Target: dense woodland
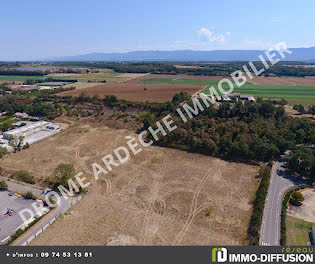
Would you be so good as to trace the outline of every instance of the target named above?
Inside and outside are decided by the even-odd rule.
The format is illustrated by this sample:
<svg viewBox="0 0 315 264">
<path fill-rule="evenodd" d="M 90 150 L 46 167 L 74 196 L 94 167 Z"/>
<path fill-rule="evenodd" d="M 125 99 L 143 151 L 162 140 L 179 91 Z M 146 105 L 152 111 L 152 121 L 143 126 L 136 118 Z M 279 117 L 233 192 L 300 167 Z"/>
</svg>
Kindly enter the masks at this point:
<svg viewBox="0 0 315 264">
<path fill-rule="evenodd" d="M 178 128 L 161 139 L 156 143 L 162 146 L 177 148 L 193 152 L 216 156 L 226 159 L 251 161 L 249 160 L 266 161 L 278 158 L 282 154 L 289 149 L 295 149 L 298 144 L 315 144 L 315 124 L 306 119 L 295 119 L 287 117 L 283 105 L 275 105 L 269 102 L 260 101 L 256 104 L 246 103 L 238 103 L 233 106 L 229 103 L 223 103 L 218 108 L 211 106 L 194 118 L 185 123 L 175 114 L 174 109 L 175 104 L 170 104 L 161 108 L 154 113 L 149 114 L 144 123 L 144 128 L 146 128 L 168 112 L 173 112 L 173 118 Z"/>
<path fill-rule="evenodd" d="M 121 73 L 144 73 L 167 74 L 182 74 L 195 75 L 218 76 L 227 76 L 237 70 L 241 70 L 243 65 L 247 65 L 249 62 L 235 62 L 213 63 L 195 63 L 191 65 L 197 68 L 180 68 L 176 67 L 177 63 L 166 62 L 136 63 L 100 62 L 68 62 L 60 63 L 60 62 L 55 65 L 60 66 L 74 67 L 73 66 L 101 68 L 109 68 Z M 266 70 L 262 75 L 267 76 L 295 76 L 300 77 L 311 76 L 315 76 L 315 67 L 301 67 L 301 63 L 287 62 L 283 62 L 275 65 Z M 261 62 L 254 62 L 255 67 L 259 70 L 260 69 L 265 68 Z M 296 66 L 289 66 L 284 63 L 293 64 Z"/>
</svg>

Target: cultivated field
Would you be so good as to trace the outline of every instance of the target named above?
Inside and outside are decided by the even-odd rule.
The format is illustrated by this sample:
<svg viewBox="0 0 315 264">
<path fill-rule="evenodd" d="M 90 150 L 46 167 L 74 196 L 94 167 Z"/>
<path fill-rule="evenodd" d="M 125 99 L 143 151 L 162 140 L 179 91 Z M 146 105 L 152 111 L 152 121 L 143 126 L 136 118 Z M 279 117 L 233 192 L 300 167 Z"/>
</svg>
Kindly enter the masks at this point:
<svg viewBox="0 0 315 264">
<path fill-rule="evenodd" d="M 177 79 L 204 80 L 216 80 L 218 81 L 224 78 L 229 78 L 231 77 L 215 76 L 205 76 L 185 75 L 181 74 L 177 75 L 163 74 L 148 74 L 128 81 L 129 82 L 141 82 L 146 79 L 158 79 L 156 78 L 165 79 Z"/>
<path fill-rule="evenodd" d="M 49 74 L 48 76 L 52 78 L 70 80 L 68 79 L 76 80 L 80 82 L 98 82 L 106 80 L 106 82 L 121 82 L 129 80 L 134 78 L 138 78 L 143 76 L 146 74 L 128 73 L 118 73 L 110 69 L 98 69 L 93 72 L 78 74 L 76 73 L 72 74 L 67 73 Z"/>
<path fill-rule="evenodd" d="M 39 183 L 44 177 L 51 175 L 55 167 L 61 163 L 73 163 L 77 171 L 82 171 L 91 181 L 88 194 L 75 206 L 60 218 L 34 241 L 32 245 L 212 245 L 217 244 L 238 245 L 245 244 L 248 225 L 252 210 L 251 201 L 258 186 L 257 166 L 228 162 L 215 158 L 158 147 L 148 147 L 120 167 L 115 167 L 111 173 L 101 175 L 98 181 L 93 180 L 91 174 L 91 163 L 96 162 L 101 163 L 101 157 L 112 152 L 117 147 L 126 144 L 125 136 L 135 136 L 134 132 L 108 128 L 99 120 L 86 122 L 82 121 L 71 121 L 68 128 L 57 135 L 35 144 L 28 149 L 8 156 L 0 163 L 7 170 L 28 170 L 34 175 Z"/>
<path fill-rule="evenodd" d="M 252 95 L 256 97 L 269 98 L 281 98 L 288 99 L 289 104 L 297 104 L 301 103 L 307 106 L 315 103 L 315 87 L 305 86 L 294 86 L 272 85 L 256 85 L 247 83 L 241 87 L 235 87 L 232 93 L 236 93 L 247 94 Z M 208 95 L 210 89 L 206 88 L 202 91 Z"/>
<path fill-rule="evenodd" d="M 315 77 L 254 77 L 253 79 L 248 82 L 250 82 L 254 84 L 261 85 L 288 85 L 307 86 L 315 86 Z"/>
<path fill-rule="evenodd" d="M 96 95 L 103 97 L 110 94 L 116 95 L 119 99 L 123 99 L 131 101 L 146 102 L 146 101 L 153 102 L 162 102 L 172 100 L 174 94 L 184 91 L 190 94 L 193 94 L 201 90 L 205 86 L 198 84 L 165 84 L 125 83 L 107 83 L 96 85 L 88 88 L 84 88 L 77 90 L 66 91 L 57 95 L 64 96 L 64 95 L 79 96 L 83 92 L 87 95 L 91 96 Z"/>
<path fill-rule="evenodd" d="M 217 86 L 219 82 L 218 80 L 212 80 L 194 79 L 185 79 L 179 78 L 173 77 L 175 78 L 146 78 L 140 81 L 143 83 L 161 83 L 180 84 L 195 84 L 212 85 Z"/>
<path fill-rule="evenodd" d="M 315 103 L 315 77 L 307 77 L 303 78 L 293 77 L 256 77 L 252 80 L 241 87 L 235 87 L 233 92 L 237 93 L 254 95 L 255 97 L 272 98 L 283 98 L 287 100 L 290 105 L 298 104 L 302 104 L 306 107 Z M 217 88 L 220 79 L 226 78 L 228 77 L 218 76 L 204 76 L 182 75 L 151 74 L 150 74 L 139 78 L 136 78 L 127 82 L 134 82 L 150 84 L 150 83 L 171 84 L 196 84 L 213 86 Z M 224 83 L 222 88 L 227 89 L 228 85 Z M 209 93 L 206 87 L 203 91 L 205 93 Z"/>
<path fill-rule="evenodd" d="M 44 80 L 45 78 L 45 76 L 28 76 L 12 75 L 0 75 L 0 81 L 18 81 L 35 80 Z"/>
</svg>

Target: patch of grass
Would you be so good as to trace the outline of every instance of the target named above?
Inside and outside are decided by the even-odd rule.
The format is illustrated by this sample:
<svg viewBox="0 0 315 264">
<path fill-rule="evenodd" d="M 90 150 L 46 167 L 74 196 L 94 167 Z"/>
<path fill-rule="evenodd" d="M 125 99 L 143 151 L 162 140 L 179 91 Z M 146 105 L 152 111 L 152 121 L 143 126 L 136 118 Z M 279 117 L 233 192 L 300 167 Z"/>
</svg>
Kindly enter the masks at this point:
<svg viewBox="0 0 315 264">
<path fill-rule="evenodd" d="M 20 75 L 22 76 L 16 75 L 0 75 L 0 80 L 3 81 L 18 81 L 35 80 L 44 80 L 47 78 L 44 76 L 24 76 Z"/>
<path fill-rule="evenodd" d="M 314 99 L 302 99 L 304 98 L 297 99 L 287 98 L 286 101 L 287 101 L 289 105 L 293 106 L 297 104 L 301 104 L 305 107 L 307 107 L 311 105 L 314 105 L 315 101 Z"/>
<path fill-rule="evenodd" d="M 313 223 L 296 218 L 295 217 L 287 216 L 286 218 L 287 232 L 286 230 L 287 238 L 287 245 L 292 246 L 305 246 L 309 244 L 310 242 L 310 237 L 309 235 L 311 227 L 315 225 L 315 223 Z"/>
</svg>

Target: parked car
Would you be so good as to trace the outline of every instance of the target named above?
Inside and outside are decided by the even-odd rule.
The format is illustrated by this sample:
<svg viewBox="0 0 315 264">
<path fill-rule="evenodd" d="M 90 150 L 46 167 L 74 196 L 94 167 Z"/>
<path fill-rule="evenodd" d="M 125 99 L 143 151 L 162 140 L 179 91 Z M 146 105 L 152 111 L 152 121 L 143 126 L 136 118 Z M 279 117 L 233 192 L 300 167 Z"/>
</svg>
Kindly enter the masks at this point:
<svg viewBox="0 0 315 264">
<path fill-rule="evenodd" d="M 16 212 L 15 210 L 8 208 L 7 209 L 7 214 L 10 216 L 14 215 Z"/>
</svg>

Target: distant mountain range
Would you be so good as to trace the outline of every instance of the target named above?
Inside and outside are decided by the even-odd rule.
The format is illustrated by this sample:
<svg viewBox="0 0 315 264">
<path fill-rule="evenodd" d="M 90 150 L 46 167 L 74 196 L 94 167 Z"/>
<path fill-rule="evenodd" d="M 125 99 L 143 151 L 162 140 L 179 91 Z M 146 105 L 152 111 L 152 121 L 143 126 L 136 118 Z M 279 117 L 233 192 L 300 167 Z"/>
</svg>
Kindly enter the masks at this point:
<svg viewBox="0 0 315 264">
<path fill-rule="evenodd" d="M 124 53 L 92 53 L 83 55 L 59 57 L 48 59 L 45 61 L 89 61 L 93 62 L 100 61 L 115 61 L 119 62 L 124 61 L 176 61 L 180 62 L 199 61 L 205 61 L 209 62 L 214 61 L 259 61 L 259 55 L 263 54 L 264 50 L 222 50 L 204 51 L 182 50 L 177 50 L 175 51 L 136 51 Z M 289 49 L 294 52 L 286 56 L 285 61 L 294 61 L 315 62 L 315 47 L 311 47 L 309 48 L 295 48 Z"/>
</svg>

